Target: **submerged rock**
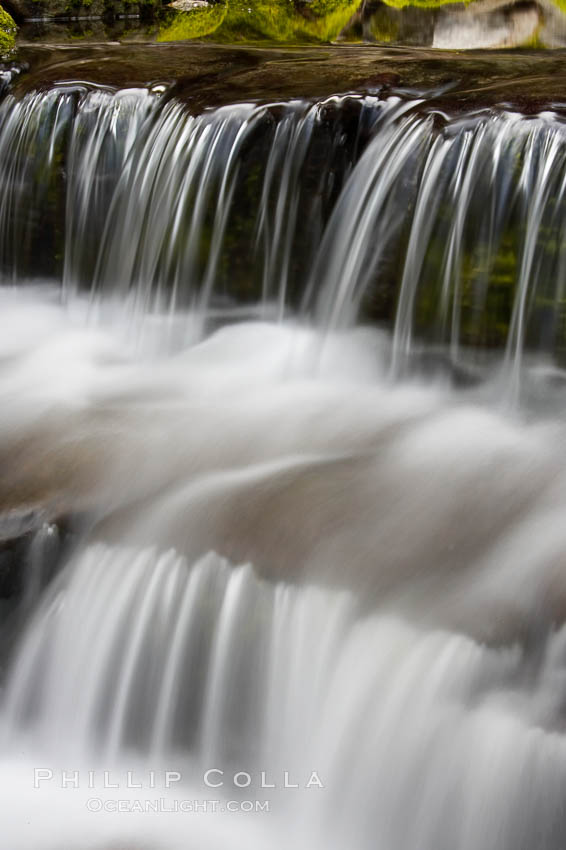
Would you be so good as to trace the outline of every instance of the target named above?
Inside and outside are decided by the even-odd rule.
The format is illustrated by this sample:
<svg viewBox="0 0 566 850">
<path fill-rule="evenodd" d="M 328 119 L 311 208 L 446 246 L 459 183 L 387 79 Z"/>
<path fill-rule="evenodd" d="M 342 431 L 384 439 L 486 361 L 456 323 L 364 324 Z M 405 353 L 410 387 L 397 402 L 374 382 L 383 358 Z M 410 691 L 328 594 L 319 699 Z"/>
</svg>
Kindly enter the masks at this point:
<svg viewBox="0 0 566 850">
<path fill-rule="evenodd" d="M 76 516 L 53 516 L 46 507 L 35 507 L 0 511 L 0 681 L 15 641 L 29 617 L 35 609 L 44 590 L 57 575 L 80 538 L 84 524 L 83 518 Z"/>
<path fill-rule="evenodd" d="M 34 602 L 43 587 L 57 571 L 63 558 L 77 534 L 82 520 L 72 516 L 51 517 L 42 509 L 22 509 L 0 513 L 0 600 L 11 600 L 15 602 L 24 602 L 27 607 Z"/>
</svg>

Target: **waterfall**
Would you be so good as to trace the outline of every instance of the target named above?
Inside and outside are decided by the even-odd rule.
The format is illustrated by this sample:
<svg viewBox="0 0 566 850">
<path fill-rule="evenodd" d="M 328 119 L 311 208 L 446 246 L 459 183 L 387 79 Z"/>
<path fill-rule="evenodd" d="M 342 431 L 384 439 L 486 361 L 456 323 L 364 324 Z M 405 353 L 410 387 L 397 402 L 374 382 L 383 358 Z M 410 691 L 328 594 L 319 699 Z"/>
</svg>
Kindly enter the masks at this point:
<svg viewBox="0 0 566 850">
<path fill-rule="evenodd" d="M 2 832 L 7 850 L 283 848 L 377 850 L 562 850 L 565 830 L 566 585 L 564 581 L 566 485 L 563 373 L 566 198 L 566 130 L 557 114 L 521 115 L 503 107 L 456 115 L 441 114 L 426 93 L 340 94 L 324 100 L 233 104 L 195 114 L 161 85 L 121 91 L 75 83 L 0 100 L 0 603 L 8 615 L 0 681 Z"/>
<path fill-rule="evenodd" d="M 530 653 L 519 647 L 489 649 L 461 635 L 439 630 L 424 632 L 389 612 L 365 617 L 352 593 L 260 582 L 249 565 L 235 567 L 211 553 L 192 566 L 174 554 L 94 547 L 84 552 L 49 593 L 26 636 L 14 674 L 4 718 L 14 736 L 14 718 L 24 718 L 36 752 L 64 754 L 65 764 L 78 764 L 76 752 L 93 753 L 107 765 L 136 744 L 158 764 L 176 764 L 194 779 L 212 768 L 215 781 L 242 772 L 252 779 L 244 793 L 280 798 L 280 809 L 296 817 L 299 798 L 310 840 L 325 846 L 422 848 L 432 850 L 440 844 L 465 848 L 560 848 L 565 825 L 561 791 L 566 777 L 566 747 L 562 732 L 563 695 L 557 693 L 557 681 L 563 682 L 565 635 L 563 627 L 544 642 L 533 689 Z M 267 791 L 262 785 L 283 785 L 285 773 L 288 783 L 299 786 L 291 803 L 282 788 Z"/>
<path fill-rule="evenodd" d="M 447 346 L 454 366 L 487 349 L 503 351 L 512 384 L 518 386 L 525 352 L 544 352 L 562 361 L 565 343 L 563 330 L 565 161 L 564 123 L 550 112 L 528 118 L 499 109 L 453 119 L 428 109 L 426 101 L 350 95 L 313 103 L 240 104 L 192 115 L 184 104 L 165 98 L 159 87 L 118 92 L 66 86 L 16 99 L 7 95 L 0 108 L 0 137 L 2 201 L 0 205 L 0 256 L 6 281 L 51 277 L 69 297 L 79 289 L 97 296 L 127 298 L 136 311 L 192 309 L 201 319 L 201 336 L 215 316 L 247 304 L 248 315 L 283 318 L 290 313 L 309 315 L 326 328 L 347 327 L 359 320 L 383 322 L 393 328 L 392 372 L 403 374 L 421 344 Z"/>
<path fill-rule="evenodd" d="M 297 271 L 297 243 L 312 252 L 333 199 L 371 131 L 396 108 L 397 101 L 378 103 L 375 98 L 349 97 L 331 99 L 312 105 L 301 101 L 267 105 L 241 104 L 193 116 L 181 102 L 163 101 L 158 92 L 128 90 L 115 94 L 103 91 L 85 91 L 74 86 L 31 95 L 18 102 L 9 96 L 2 105 L 2 200 L 0 228 L 4 238 L 1 258 L 14 277 L 35 276 L 25 265 L 37 257 L 40 243 L 64 257 L 63 267 L 51 271 L 67 290 L 86 286 L 95 292 L 134 293 L 141 310 L 156 304 L 168 307 L 205 304 L 226 294 L 243 301 L 256 298 L 287 304 L 287 288 L 301 290 L 301 280 L 289 280 Z M 246 280 L 236 284 L 229 281 L 240 253 L 244 252 Z M 58 229 L 47 235 L 36 226 L 37 219 Z M 260 271 L 256 290 L 250 268 L 253 260 Z M 24 222 L 18 221 L 15 210 L 28 209 Z M 299 215 L 312 219 L 307 234 Z M 41 150 L 39 160 L 29 156 L 38 146 Z M 37 174 L 49 174 L 48 184 Z"/>
</svg>

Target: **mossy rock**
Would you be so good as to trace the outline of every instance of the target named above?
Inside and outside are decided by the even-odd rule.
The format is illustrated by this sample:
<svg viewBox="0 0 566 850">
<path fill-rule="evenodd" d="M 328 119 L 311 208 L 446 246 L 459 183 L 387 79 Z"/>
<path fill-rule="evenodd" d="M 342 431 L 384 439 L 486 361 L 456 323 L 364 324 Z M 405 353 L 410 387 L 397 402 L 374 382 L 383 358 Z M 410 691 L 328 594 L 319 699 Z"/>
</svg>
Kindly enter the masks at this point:
<svg viewBox="0 0 566 850">
<path fill-rule="evenodd" d="M 226 15 L 227 7 L 225 3 L 218 3 L 213 6 L 202 8 L 195 8 L 185 12 L 179 12 L 167 15 L 164 28 L 162 27 L 158 37 L 158 41 L 178 41 L 201 38 L 215 31 L 220 25 Z"/>
<path fill-rule="evenodd" d="M 206 39 L 220 43 L 257 42 L 300 44 L 327 42 L 334 40 L 359 8 L 359 0 L 315 0 L 311 3 L 298 6 L 291 0 L 226 0 L 208 7 L 197 8 L 167 16 L 159 36 L 159 41 Z"/>
<path fill-rule="evenodd" d="M 313 0 L 309 4 L 308 9 L 314 14 L 318 16 L 324 16 L 340 10 L 346 4 L 340 0 Z"/>
<path fill-rule="evenodd" d="M 0 56 L 5 56 L 14 48 L 17 29 L 15 22 L 9 14 L 0 6 Z"/>
</svg>

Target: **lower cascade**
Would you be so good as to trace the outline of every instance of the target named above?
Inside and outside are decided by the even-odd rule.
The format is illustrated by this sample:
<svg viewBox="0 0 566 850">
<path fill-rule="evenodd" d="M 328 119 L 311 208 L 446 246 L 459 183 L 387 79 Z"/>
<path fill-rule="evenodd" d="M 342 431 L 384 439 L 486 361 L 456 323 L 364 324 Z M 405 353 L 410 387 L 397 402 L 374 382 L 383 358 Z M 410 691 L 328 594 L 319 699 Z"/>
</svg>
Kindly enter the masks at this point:
<svg viewBox="0 0 566 850">
<path fill-rule="evenodd" d="M 77 82 L 0 101 L 0 593 L 1 612 L 0 794 L 3 804 L 0 850 L 200 850 L 295 847 L 323 850 L 563 850 L 566 827 L 566 642 L 565 409 L 566 128 L 557 113 L 524 116 L 505 108 L 442 114 L 430 97 L 400 92 L 225 106 L 195 114 L 160 85 L 118 92 Z"/>
</svg>

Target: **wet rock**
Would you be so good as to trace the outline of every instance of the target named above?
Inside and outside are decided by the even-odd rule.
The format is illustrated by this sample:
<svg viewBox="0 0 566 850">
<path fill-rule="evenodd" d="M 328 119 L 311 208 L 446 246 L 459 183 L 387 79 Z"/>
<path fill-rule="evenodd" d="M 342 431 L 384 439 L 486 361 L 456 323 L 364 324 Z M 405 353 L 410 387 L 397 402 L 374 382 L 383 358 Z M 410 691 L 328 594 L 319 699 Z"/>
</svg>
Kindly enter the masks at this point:
<svg viewBox="0 0 566 850">
<path fill-rule="evenodd" d="M 51 518 L 42 510 L 26 509 L 8 512 L 0 515 L 0 599 L 17 601 L 32 604 L 56 571 L 71 542 L 76 536 L 79 524 L 76 518 L 64 517 L 56 519 Z"/>
<path fill-rule="evenodd" d="M 82 536 L 85 528 L 85 518 L 80 516 L 62 516 L 54 519 L 46 510 L 35 508 L 0 512 L 0 678 L 5 668 L 16 640 L 29 616 L 35 608 L 45 589 L 58 573 Z"/>
<path fill-rule="evenodd" d="M 8 92 L 13 81 L 22 73 L 28 70 L 27 66 L 15 63 L 2 63 L 0 66 L 0 98 L 6 93 Z"/>
<path fill-rule="evenodd" d="M 259 48 L 216 46 L 205 44 L 131 44 L 79 45 L 75 42 L 63 53 L 46 45 L 20 45 L 17 57 L 29 66 L 30 72 L 13 83 L 15 96 L 49 84 L 82 80 L 123 89 L 158 81 L 173 84 L 168 92 L 187 102 L 195 112 L 240 101 L 272 102 L 300 97 L 319 99 L 347 91 L 370 92 L 384 88 L 393 94 L 420 97 L 426 92 L 428 96 L 422 108 L 428 111 L 438 108 L 444 114 L 458 114 L 480 108 L 502 105 L 529 113 L 551 108 L 562 115 L 566 78 L 566 64 L 552 52 L 491 51 L 484 54 L 440 53 L 434 50 L 390 49 L 381 47 L 333 46 L 302 48 Z"/>
<path fill-rule="evenodd" d="M 541 13 L 534 3 L 533 5 L 511 6 L 500 9 L 478 10 L 473 7 L 448 11 L 444 10 L 439 14 L 433 40 L 433 47 L 444 49 L 467 49 L 516 47 L 527 43 L 534 38 L 541 23 Z"/>
<path fill-rule="evenodd" d="M 447 50 L 498 49 L 521 47 L 563 47 L 566 43 L 566 16 L 564 8 L 554 0 L 477 0 L 468 3 L 450 0 L 411 0 L 400 3 L 396 0 L 367 0 L 344 29 L 340 39 L 347 41 L 409 46 L 432 47 Z"/>
</svg>

